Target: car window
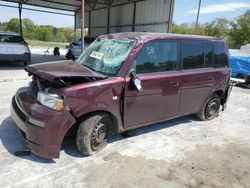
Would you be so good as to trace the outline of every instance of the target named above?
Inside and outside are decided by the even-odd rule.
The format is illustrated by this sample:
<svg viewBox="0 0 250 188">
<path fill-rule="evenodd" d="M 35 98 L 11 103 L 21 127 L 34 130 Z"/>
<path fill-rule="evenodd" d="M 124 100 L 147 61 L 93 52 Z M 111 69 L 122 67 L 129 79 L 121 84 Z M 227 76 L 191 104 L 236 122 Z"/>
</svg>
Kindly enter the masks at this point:
<svg viewBox="0 0 250 188">
<path fill-rule="evenodd" d="M 85 39 L 84 37 L 84 42 L 87 44 L 92 44 L 90 43 L 94 42 L 95 39 L 94 38 L 86 37 Z"/>
<path fill-rule="evenodd" d="M 193 69 L 200 68 L 204 67 L 204 45 L 202 41 L 183 41 L 182 44 L 182 57 L 183 69 Z"/>
<path fill-rule="evenodd" d="M 204 46 L 204 50 L 205 56 L 204 54 L 205 58 L 205 67 L 213 67 L 212 54 L 212 44 L 208 42 L 205 42 Z"/>
<path fill-rule="evenodd" d="M 136 73 L 140 74 L 141 73 L 151 73 L 158 72 L 171 71 L 176 70 L 178 58 L 178 42 L 176 41 L 152 41 L 144 46 L 138 56 L 136 60 Z"/>
<path fill-rule="evenodd" d="M 15 43 L 19 43 L 23 41 L 23 38 L 20 36 L 10 35 L 0 34 L 0 42 L 6 42 Z"/>
<path fill-rule="evenodd" d="M 227 63 L 227 54 L 224 42 L 218 42 L 214 43 L 214 55 L 215 63 L 215 67 L 223 67 L 228 66 Z"/>
</svg>

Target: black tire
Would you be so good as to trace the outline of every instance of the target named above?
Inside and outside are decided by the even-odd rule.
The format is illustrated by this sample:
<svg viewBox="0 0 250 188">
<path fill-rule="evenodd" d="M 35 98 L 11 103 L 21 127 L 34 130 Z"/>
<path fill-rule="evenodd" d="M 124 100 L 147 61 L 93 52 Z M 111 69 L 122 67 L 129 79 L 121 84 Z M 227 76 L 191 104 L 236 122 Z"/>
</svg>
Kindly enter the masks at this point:
<svg viewBox="0 0 250 188">
<path fill-rule="evenodd" d="M 26 61 L 24 63 L 23 61 L 25 68 L 26 66 L 31 64 L 31 61 Z"/>
<path fill-rule="evenodd" d="M 209 99 L 206 104 L 204 108 L 198 113 L 196 115 L 200 120 L 204 121 L 211 120 L 218 116 L 221 104 L 220 98 L 217 94 L 213 94 Z"/>
<path fill-rule="evenodd" d="M 106 146 L 109 139 L 111 135 L 111 130 L 112 122 L 108 114 L 102 113 L 98 114 L 96 114 L 82 121 L 78 129 L 76 139 L 76 144 L 78 149 L 83 155 L 88 156 L 92 155 L 103 149 Z"/>
</svg>

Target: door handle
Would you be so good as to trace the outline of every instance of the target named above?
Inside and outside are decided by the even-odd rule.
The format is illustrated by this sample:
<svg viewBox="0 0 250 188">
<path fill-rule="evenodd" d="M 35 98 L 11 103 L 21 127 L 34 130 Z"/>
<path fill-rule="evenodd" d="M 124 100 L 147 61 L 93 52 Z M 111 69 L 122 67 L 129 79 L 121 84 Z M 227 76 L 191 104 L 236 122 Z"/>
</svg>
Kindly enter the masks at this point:
<svg viewBox="0 0 250 188">
<path fill-rule="evenodd" d="M 179 81 L 170 81 L 169 84 L 171 86 L 179 86 L 180 82 L 179 84 Z"/>
</svg>

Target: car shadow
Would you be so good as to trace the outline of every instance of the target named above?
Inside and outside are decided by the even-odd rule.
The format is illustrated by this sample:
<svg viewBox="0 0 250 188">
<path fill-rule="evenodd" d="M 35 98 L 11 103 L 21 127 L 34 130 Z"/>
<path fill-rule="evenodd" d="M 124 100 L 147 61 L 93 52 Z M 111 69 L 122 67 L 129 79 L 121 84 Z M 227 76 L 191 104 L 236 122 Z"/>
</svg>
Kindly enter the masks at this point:
<svg viewBox="0 0 250 188">
<path fill-rule="evenodd" d="M 10 117 L 6 118 L 6 120 L 5 118 L 0 126 L 0 140 L 2 144 L 11 155 L 15 156 L 15 151 L 21 151 L 26 149 L 24 141 L 22 138 L 16 125 Z M 112 136 L 109 142 L 110 143 L 118 142 L 128 138 L 129 137 L 134 137 L 150 133 L 164 129 L 174 126 L 186 123 L 190 123 L 195 121 L 199 121 L 192 115 L 188 116 L 187 116 L 171 120 L 156 124 L 153 124 L 145 127 L 139 128 L 129 131 L 128 132 L 127 136 L 122 136 L 121 134 Z M 65 153 L 70 156 L 80 158 L 84 157 L 78 150 L 76 146 L 75 137 L 76 136 L 71 136 L 65 138 L 62 144 L 61 150 L 64 150 Z M 33 161 L 40 163 L 54 163 L 56 162 L 52 159 L 45 159 L 40 157 L 33 154 L 29 154 L 31 155 L 19 157 L 20 158 Z"/>
<path fill-rule="evenodd" d="M 2 121 L 2 123 L 0 126 L 0 141 L 4 147 L 11 155 L 15 156 L 15 152 L 18 151 L 22 151 L 26 150 L 25 143 L 19 132 L 19 131 L 16 125 L 11 118 L 10 116 Z M 20 158 L 28 160 L 33 161 L 40 163 L 55 163 L 55 161 L 53 160 L 45 159 L 40 157 L 33 154 L 30 154 L 30 155 L 18 157 Z"/>
<path fill-rule="evenodd" d="M 37 64 L 47 62 L 56 61 L 65 60 L 65 56 L 61 55 L 62 56 L 54 56 L 50 55 L 49 57 L 47 54 L 47 56 L 36 54 L 32 54 L 31 59 L 31 64 Z M 14 62 L 0 61 L 0 70 L 23 70 L 25 67 L 23 63 L 21 62 Z"/>
<path fill-rule="evenodd" d="M 143 127 L 128 131 L 127 134 L 120 134 L 112 136 L 108 143 L 111 143 L 118 142 L 128 138 L 139 136 L 157 131 L 175 126 L 186 123 L 190 123 L 193 122 L 198 121 L 196 117 L 193 115 L 188 115 L 190 116 L 186 116 L 171 120 Z M 75 140 L 76 138 L 75 136 L 71 136 L 65 138 L 62 145 L 62 150 L 64 150 L 64 152 L 73 157 L 85 157 L 78 151 Z"/>
</svg>

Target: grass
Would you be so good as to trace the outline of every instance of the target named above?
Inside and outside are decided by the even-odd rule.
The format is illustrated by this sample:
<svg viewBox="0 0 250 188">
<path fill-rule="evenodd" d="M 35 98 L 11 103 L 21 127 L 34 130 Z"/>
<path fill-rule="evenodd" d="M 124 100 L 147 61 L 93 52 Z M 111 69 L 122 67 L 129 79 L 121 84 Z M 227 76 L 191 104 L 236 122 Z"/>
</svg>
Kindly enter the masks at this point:
<svg viewBox="0 0 250 188">
<path fill-rule="evenodd" d="M 53 42 L 40 41 L 36 40 L 26 40 L 30 46 L 45 47 L 54 47 L 52 48 L 56 47 L 63 48 L 63 49 L 67 46 L 65 45 L 69 45 L 69 43 Z"/>
</svg>

